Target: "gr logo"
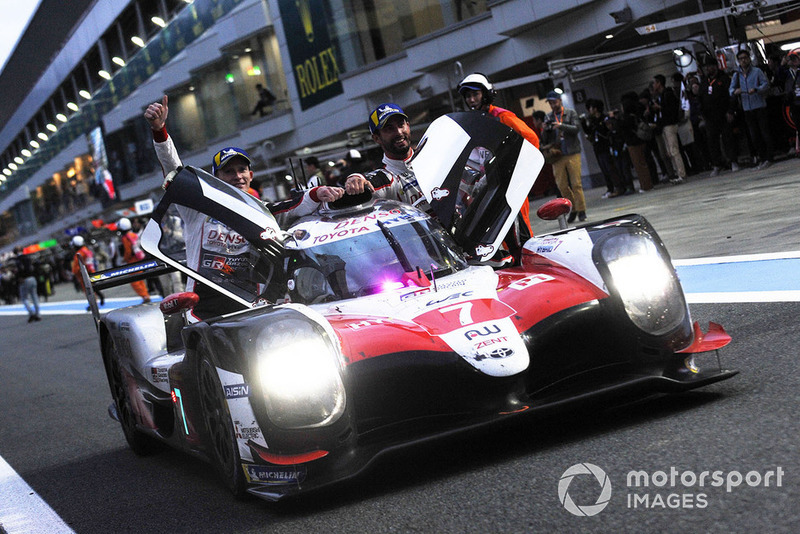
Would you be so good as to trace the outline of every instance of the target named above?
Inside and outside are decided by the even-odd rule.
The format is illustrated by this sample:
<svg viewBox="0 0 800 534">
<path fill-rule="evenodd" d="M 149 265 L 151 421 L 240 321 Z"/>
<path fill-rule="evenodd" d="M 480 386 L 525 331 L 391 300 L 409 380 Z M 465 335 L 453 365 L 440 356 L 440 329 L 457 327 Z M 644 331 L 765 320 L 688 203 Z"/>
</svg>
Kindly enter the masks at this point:
<svg viewBox="0 0 800 534">
<path fill-rule="evenodd" d="M 561 503 L 567 511 L 577 516 L 593 516 L 599 513 L 607 506 L 611 496 L 612 489 L 610 481 L 604 470 L 594 464 L 588 463 L 580 463 L 569 467 L 562 475 L 559 481 L 558 488 L 558 495 Z M 600 494 L 593 505 L 578 506 L 569 495 L 568 490 L 573 478 L 580 475 L 593 475 L 601 488 Z"/>
</svg>

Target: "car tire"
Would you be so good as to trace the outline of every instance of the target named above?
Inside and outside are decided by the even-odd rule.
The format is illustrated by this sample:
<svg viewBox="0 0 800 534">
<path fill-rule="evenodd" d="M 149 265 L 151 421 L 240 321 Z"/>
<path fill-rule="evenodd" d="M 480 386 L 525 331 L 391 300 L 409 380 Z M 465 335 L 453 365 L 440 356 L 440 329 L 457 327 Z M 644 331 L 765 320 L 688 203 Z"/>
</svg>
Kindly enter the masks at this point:
<svg viewBox="0 0 800 534">
<path fill-rule="evenodd" d="M 106 357 L 109 383 L 113 400 L 115 404 L 118 418 L 127 442 L 134 453 L 140 456 L 150 455 L 161 450 L 161 444 L 154 438 L 144 433 L 137 428 L 136 415 L 126 387 L 123 375 L 123 369 L 113 343 L 109 335 L 105 342 L 104 353 Z"/>
<path fill-rule="evenodd" d="M 200 402 L 202 410 L 203 425 L 212 463 L 225 484 L 235 497 L 242 498 L 246 496 L 246 483 L 237 441 L 226 399 L 223 390 L 217 371 L 216 361 L 207 349 L 201 346 L 198 350 L 198 379 Z"/>
</svg>

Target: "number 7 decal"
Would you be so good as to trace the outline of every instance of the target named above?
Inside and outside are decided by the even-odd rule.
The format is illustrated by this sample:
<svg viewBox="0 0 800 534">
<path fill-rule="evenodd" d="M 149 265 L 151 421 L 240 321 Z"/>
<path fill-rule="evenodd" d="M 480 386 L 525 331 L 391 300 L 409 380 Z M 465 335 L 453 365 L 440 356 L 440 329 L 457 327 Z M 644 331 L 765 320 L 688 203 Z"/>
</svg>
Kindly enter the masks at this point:
<svg viewBox="0 0 800 534">
<path fill-rule="evenodd" d="M 471 313 L 473 303 L 468 301 L 450 306 L 441 308 L 438 310 L 443 314 L 447 312 L 459 310 L 459 319 L 461 326 L 466 326 L 474 323 Z"/>
</svg>

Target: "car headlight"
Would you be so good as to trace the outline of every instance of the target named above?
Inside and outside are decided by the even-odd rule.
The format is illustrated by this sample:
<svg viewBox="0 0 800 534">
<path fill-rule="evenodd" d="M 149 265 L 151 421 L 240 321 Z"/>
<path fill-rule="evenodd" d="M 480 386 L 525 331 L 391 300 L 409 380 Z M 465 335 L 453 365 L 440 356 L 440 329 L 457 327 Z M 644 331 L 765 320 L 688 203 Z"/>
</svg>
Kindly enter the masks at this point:
<svg viewBox="0 0 800 534">
<path fill-rule="evenodd" d="M 653 335 L 663 335 L 678 326 L 686 316 L 686 305 L 683 293 L 671 267 L 649 235 L 645 233 L 634 230 L 609 237 L 602 245 L 600 252 L 603 260 L 607 266 L 627 314 L 636 326 Z"/>
<path fill-rule="evenodd" d="M 260 332 L 256 342 L 258 361 L 258 375 L 264 396 L 269 418 L 279 427 L 290 429 L 319 427 L 334 422 L 343 414 L 345 405 L 345 392 L 341 376 L 337 350 L 322 329 L 307 320 L 298 318 L 288 318 L 271 323 Z"/>
</svg>

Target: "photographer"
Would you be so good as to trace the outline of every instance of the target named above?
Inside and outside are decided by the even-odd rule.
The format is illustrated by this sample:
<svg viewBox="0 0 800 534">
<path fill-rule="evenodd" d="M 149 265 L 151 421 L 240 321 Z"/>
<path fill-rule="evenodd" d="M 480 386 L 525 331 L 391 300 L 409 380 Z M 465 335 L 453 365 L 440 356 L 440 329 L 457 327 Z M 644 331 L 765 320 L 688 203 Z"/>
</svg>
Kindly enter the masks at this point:
<svg viewBox="0 0 800 534">
<path fill-rule="evenodd" d="M 607 191 L 602 198 L 612 198 L 622 195 L 626 190 L 621 184 L 620 177 L 612 160 L 611 131 L 609 124 L 609 116 L 603 112 L 604 106 L 602 101 L 594 99 L 587 99 L 586 106 L 588 113 L 580 116 L 581 126 L 588 140 L 592 145 L 596 159 L 606 182 Z"/>
<path fill-rule="evenodd" d="M 561 97 L 557 92 L 551 91 L 546 98 L 552 110 L 546 117 L 543 135 L 542 152 L 546 149 L 560 151 L 561 156 L 552 161 L 553 169 L 557 186 L 563 197 L 568 199 L 572 203 L 573 209 L 568 218 L 568 222 L 573 223 L 577 217 L 580 221 L 586 221 L 586 206 L 581 179 L 581 162 L 580 143 L 578 136 L 580 128 L 578 115 L 575 110 L 564 108 Z"/>
</svg>

